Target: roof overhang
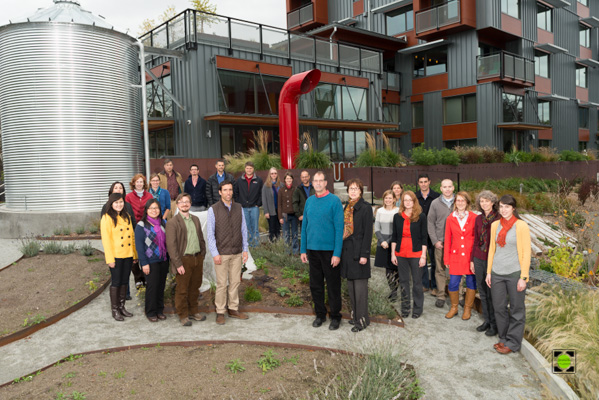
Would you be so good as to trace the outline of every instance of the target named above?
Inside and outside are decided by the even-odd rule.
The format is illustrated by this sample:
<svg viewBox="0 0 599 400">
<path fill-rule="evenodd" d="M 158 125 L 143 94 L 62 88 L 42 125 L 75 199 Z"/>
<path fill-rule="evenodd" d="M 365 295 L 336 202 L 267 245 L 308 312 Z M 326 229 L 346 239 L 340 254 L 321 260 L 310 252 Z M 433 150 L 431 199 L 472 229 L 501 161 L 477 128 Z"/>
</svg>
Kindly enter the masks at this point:
<svg viewBox="0 0 599 400">
<path fill-rule="evenodd" d="M 414 46 L 409 47 L 399 51 L 399 53 L 404 54 L 411 54 L 443 46 L 448 45 L 449 42 L 444 39 L 440 39 L 434 41 Z"/>
<path fill-rule="evenodd" d="M 580 19 L 580 23 L 581 22 L 589 26 L 594 27 L 594 28 L 599 27 L 599 20 L 597 17 L 591 16 L 589 17 Z"/>
<path fill-rule="evenodd" d="M 337 22 L 332 24 L 326 25 L 307 32 L 310 35 L 322 37 L 327 39 L 331 38 L 335 41 L 345 42 L 380 50 L 392 51 L 396 51 L 406 46 L 406 40 L 346 25 Z"/>
<path fill-rule="evenodd" d="M 599 61 L 598 61 L 591 59 L 578 59 L 580 60 L 576 60 L 576 63 L 592 68 L 596 68 L 599 67 Z"/>
<path fill-rule="evenodd" d="M 358 22 L 357 19 L 350 17 L 337 21 L 337 23 L 344 25 L 349 26 L 356 24 Z"/>
<path fill-rule="evenodd" d="M 397 129 L 397 124 L 377 121 L 362 121 L 340 120 L 309 118 L 299 118 L 299 125 L 310 125 L 325 129 L 367 130 L 382 129 Z M 245 124 L 269 126 L 279 126 L 279 116 L 248 114 L 226 113 L 218 112 L 216 113 L 209 113 L 204 116 L 205 120 L 228 124 Z"/>
<path fill-rule="evenodd" d="M 562 8 L 567 7 L 571 5 L 572 4 L 567 1 L 563 0 L 543 0 L 540 2 L 545 3 L 555 8 Z"/>
<path fill-rule="evenodd" d="M 382 6 L 377 7 L 372 9 L 371 12 L 374 13 L 384 13 L 412 4 L 413 0 L 396 0 Z"/>
<path fill-rule="evenodd" d="M 565 101 L 570 100 L 569 98 L 562 96 L 554 94 L 539 94 L 537 98 L 539 99 L 537 100 L 550 101 Z"/>
<path fill-rule="evenodd" d="M 514 130 L 538 130 L 551 129 L 552 127 L 551 125 L 539 124 L 534 123 L 516 122 L 504 122 L 497 125 L 498 128 Z"/>
<path fill-rule="evenodd" d="M 408 132 L 394 131 L 390 130 L 392 131 L 386 131 L 380 132 L 383 134 L 387 136 L 388 137 L 397 138 L 408 135 L 410 133 Z"/>
<path fill-rule="evenodd" d="M 599 107 L 599 105 L 598 103 L 590 102 L 584 102 L 578 99 L 577 100 L 577 105 L 580 107 L 586 108 Z"/>
<path fill-rule="evenodd" d="M 553 54 L 566 53 L 567 51 L 568 50 L 550 43 L 543 43 L 541 44 L 537 44 L 533 47 L 537 50 L 540 50 L 549 53 Z"/>
<path fill-rule="evenodd" d="M 174 120 L 164 119 L 149 119 L 148 122 L 148 130 L 150 131 L 164 129 L 174 126 L 175 122 Z M 143 122 L 141 122 L 141 126 L 143 130 Z"/>
</svg>

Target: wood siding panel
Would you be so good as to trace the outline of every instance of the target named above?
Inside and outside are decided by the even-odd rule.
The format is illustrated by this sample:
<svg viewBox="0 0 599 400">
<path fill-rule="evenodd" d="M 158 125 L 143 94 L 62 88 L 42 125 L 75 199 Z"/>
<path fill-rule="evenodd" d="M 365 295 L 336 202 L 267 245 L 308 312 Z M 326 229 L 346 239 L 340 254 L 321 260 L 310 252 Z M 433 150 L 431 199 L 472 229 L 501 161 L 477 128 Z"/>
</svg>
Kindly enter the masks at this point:
<svg viewBox="0 0 599 400">
<path fill-rule="evenodd" d="M 471 123 L 447 125 L 442 126 L 442 137 L 443 141 L 465 139 L 473 139 L 477 138 L 477 125 L 476 121 Z"/>
</svg>

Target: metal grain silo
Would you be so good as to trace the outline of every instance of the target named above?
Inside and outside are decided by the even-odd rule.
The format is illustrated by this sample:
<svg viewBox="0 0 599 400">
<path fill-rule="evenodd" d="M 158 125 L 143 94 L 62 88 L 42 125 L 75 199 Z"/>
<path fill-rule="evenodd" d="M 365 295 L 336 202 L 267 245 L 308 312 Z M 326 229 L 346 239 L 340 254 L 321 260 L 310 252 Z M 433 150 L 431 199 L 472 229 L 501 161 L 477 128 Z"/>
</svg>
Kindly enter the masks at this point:
<svg viewBox="0 0 599 400">
<path fill-rule="evenodd" d="M 82 9 L 77 1 L 54 0 L 54 6 L 39 10 L 29 18 L 0 27 L 0 108 L 7 208 L 12 210 L 81 211 L 97 210 L 106 202 L 109 185 L 117 179 L 126 184 L 134 174 L 143 171 L 143 151 L 140 127 L 141 115 L 141 99 L 138 49 L 134 38 L 115 30 L 104 19 Z"/>
</svg>

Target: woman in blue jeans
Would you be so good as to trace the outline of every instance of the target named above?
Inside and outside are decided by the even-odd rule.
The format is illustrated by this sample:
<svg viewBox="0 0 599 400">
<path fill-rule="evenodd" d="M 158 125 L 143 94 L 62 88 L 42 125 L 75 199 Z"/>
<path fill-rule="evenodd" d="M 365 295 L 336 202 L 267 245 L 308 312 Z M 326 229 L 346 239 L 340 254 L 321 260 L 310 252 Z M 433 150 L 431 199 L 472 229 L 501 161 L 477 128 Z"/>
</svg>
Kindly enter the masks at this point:
<svg viewBox="0 0 599 400">
<path fill-rule="evenodd" d="M 278 198 L 278 218 L 283 227 L 283 234 L 288 246 L 290 246 L 294 255 L 298 255 L 299 253 L 298 226 L 299 222 L 293 207 L 293 194 L 295 190 L 293 183 L 294 179 L 291 173 L 285 173 L 284 184 L 279 191 Z"/>
</svg>

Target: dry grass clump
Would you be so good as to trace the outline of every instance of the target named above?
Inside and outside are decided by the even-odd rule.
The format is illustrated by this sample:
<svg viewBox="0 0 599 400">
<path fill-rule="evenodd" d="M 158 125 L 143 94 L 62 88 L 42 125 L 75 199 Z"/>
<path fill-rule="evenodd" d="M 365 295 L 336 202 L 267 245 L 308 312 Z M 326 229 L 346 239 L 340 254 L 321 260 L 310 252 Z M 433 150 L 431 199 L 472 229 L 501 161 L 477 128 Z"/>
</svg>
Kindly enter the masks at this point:
<svg viewBox="0 0 599 400">
<path fill-rule="evenodd" d="M 261 129 L 254 133 L 254 140 L 253 140 L 255 148 L 250 149 L 248 153 L 237 153 L 233 155 L 229 154 L 224 156 L 225 162 L 227 165 L 227 170 L 232 173 L 243 172 L 247 161 L 253 161 L 256 170 L 267 170 L 273 167 L 280 169 L 281 165 L 280 156 L 276 154 L 272 154 L 268 152 L 269 133 Z"/>
</svg>

